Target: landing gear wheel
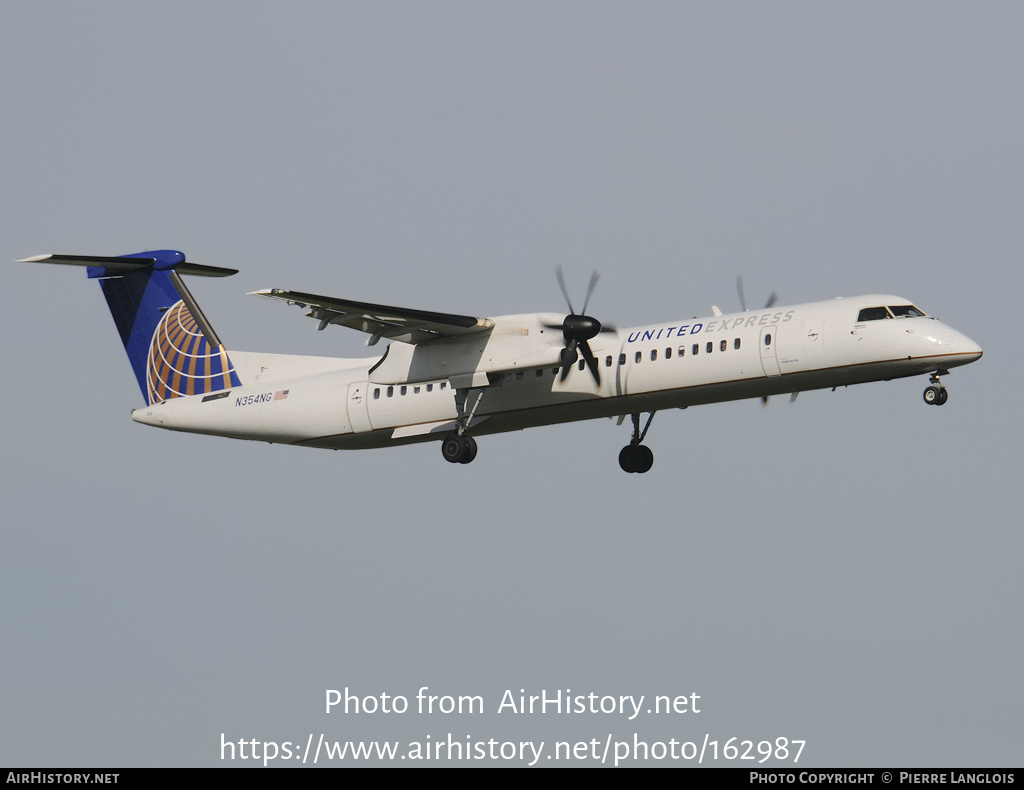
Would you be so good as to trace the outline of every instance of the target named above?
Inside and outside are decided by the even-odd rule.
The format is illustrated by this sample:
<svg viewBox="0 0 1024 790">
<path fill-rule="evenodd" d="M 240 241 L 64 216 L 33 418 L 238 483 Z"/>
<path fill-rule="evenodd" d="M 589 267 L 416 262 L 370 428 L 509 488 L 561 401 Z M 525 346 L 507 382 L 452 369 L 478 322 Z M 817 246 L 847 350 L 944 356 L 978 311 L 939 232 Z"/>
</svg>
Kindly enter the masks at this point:
<svg viewBox="0 0 1024 790">
<path fill-rule="evenodd" d="M 643 428 L 640 425 L 641 413 L 632 413 L 633 433 L 631 442 L 619 452 L 619 466 L 628 473 L 645 473 L 653 467 L 653 452 L 642 443 L 650 427 L 655 412 L 651 411 Z"/>
<path fill-rule="evenodd" d="M 474 438 L 469 436 L 463 436 L 462 438 L 466 445 L 464 456 L 458 460 L 462 464 L 467 464 L 473 461 L 477 454 L 478 447 Z"/>
<path fill-rule="evenodd" d="M 632 444 L 625 447 L 620 451 L 619 458 L 619 463 L 621 468 L 628 473 L 645 473 L 651 469 L 653 465 L 653 452 L 647 446 L 636 444 Z"/>
<path fill-rule="evenodd" d="M 445 459 L 451 463 L 458 463 L 465 464 L 469 463 L 476 457 L 477 451 L 477 444 L 473 438 L 456 434 L 451 434 L 442 442 L 442 453 Z"/>
<path fill-rule="evenodd" d="M 948 400 L 948 394 L 944 388 L 933 386 L 929 386 L 924 390 L 923 397 L 926 404 L 931 405 L 942 405 Z"/>
<path fill-rule="evenodd" d="M 462 437 L 457 434 L 453 434 L 445 438 L 442 444 L 442 454 L 445 459 L 451 463 L 458 463 L 462 456 L 464 448 Z"/>
</svg>

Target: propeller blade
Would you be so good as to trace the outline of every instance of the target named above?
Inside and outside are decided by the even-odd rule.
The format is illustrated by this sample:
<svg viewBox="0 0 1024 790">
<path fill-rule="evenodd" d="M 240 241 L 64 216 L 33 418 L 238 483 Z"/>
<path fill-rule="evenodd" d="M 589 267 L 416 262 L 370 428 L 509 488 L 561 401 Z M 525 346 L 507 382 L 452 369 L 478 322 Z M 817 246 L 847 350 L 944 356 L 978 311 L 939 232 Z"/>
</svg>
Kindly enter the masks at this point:
<svg viewBox="0 0 1024 790">
<path fill-rule="evenodd" d="M 742 275 L 737 275 L 737 290 L 742 310 L 746 313 L 747 309 L 742 280 Z M 770 295 L 765 306 L 765 309 L 769 309 L 777 302 L 777 293 L 773 291 Z"/>
<path fill-rule="evenodd" d="M 561 355 L 562 369 L 559 381 L 564 382 L 568 376 L 569 372 L 578 359 L 578 347 L 579 343 L 576 339 L 572 339 L 566 347 L 562 350 Z"/>
<path fill-rule="evenodd" d="M 565 282 L 562 270 L 561 265 L 556 266 L 556 274 L 561 290 L 570 310 L 570 314 L 574 315 L 576 314 L 571 301 Z"/>
<path fill-rule="evenodd" d="M 597 282 L 600 276 L 599 273 L 595 270 L 592 275 L 588 288 L 582 310 L 582 314 L 586 314 L 588 304 Z"/>
<path fill-rule="evenodd" d="M 569 343 L 560 353 L 561 364 L 565 367 L 571 367 L 578 359 L 578 354 L 577 349 L 578 341 L 574 339 L 569 342 Z"/>
<path fill-rule="evenodd" d="M 587 341 L 583 341 L 580 345 L 580 350 L 593 377 L 597 385 L 600 386 L 600 377 L 598 361 L 593 354 Z"/>
</svg>

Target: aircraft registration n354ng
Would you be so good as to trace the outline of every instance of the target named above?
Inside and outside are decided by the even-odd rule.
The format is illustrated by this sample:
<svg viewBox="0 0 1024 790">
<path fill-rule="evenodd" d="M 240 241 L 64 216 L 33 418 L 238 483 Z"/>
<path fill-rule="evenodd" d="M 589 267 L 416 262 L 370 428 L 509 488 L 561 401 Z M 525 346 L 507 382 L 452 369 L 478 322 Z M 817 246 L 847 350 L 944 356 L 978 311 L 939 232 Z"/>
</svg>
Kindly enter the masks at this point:
<svg viewBox="0 0 1024 790">
<path fill-rule="evenodd" d="M 948 398 L 939 376 L 982 357 L 982 349 L 966 336 L 928 315 L 902 297 L 875 294 L 781 307 L 723 315 L 715 307 L 713 315 L 616 331 L 585 314 L 598 275 L 593 275 L 581 312 L 576 314 L 559 270 L 558 277 L 570 314 L 533 313 L 485 318 L 387 306 L 274 289 L 255 293 L 304 308 L 322 329 L 335 324 L 368 333 L 370 347 L 384 337 L 392 341 L 378 358 L 348 359 L 227 351 L 186 287 L 180 275 L 227 276 L 237 271 L 190 263 L 180 251 L 160 250 L 122 256 L 42 255 L 24 261 L 86 266 L 89 278 L 98 279 L 147 404 L 132 413 L 134 421 L 173 430 L 330 449 L 361 449 L 438 440 L 447 462 L 470 463 L 477 454 L 476 437 L 537 426 L 604 417 L 632 418 L 632 438 L 618 455 L 623 471 L 644 473 L 653 466 L 653 453 L 643 442 L 655 412 L 715 402 L 777 395 L 930 373 L 924 402 L 941 406 Z"/>
</svg>

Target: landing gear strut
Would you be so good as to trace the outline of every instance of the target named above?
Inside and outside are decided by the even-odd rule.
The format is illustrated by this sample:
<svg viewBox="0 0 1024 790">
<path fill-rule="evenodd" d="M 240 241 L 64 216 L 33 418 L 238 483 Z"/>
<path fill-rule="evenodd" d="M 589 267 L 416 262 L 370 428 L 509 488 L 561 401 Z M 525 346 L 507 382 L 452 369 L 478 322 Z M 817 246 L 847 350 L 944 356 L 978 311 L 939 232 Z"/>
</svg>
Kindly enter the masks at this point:
<svg viewBox="0 0 1024 790">
<path fill-rule="evenodd" d="M 945 387 L 941 383 L 939 376 L 945 374 L 949 371 L 942 370 L 934 373 L 930 376 L 931 385 L 924 390 L 923 397 L 926 404 L 931 405 L 943 405 L 948 399 L 948 393 Z"/>
<path fill-rule="evenodd" d="M 619 459 L 620 466 L 626 473 L 645 473 L 653 467 L 653 453 L 650 448 L 642 444 L 655 413 L 651 412 L 643 429 L 640 429 L 640 413 L 631 414 L 633 425 L 633 434 L 630 444 L 620 450 Z"/>
</svg>

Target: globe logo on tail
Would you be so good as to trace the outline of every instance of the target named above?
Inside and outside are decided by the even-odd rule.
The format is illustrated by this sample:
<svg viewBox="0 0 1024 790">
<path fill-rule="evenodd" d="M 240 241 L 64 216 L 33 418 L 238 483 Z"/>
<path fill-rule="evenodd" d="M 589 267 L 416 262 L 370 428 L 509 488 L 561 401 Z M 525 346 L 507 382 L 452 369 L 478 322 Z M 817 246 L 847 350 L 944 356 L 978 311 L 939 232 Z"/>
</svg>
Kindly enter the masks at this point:
<svg viewBox="0 0 1024 790">
<path fill-rule="evenodd" d="M 164 313 L 154 332 L 147 360 L 148 397 L 150 405 L 174 398 L 216 392 L 240 385 L 240 381 L 223 346 L 214 347 L 208 343 L 200 328 L 183 301 L 178 301 Z"/>
</svg>

